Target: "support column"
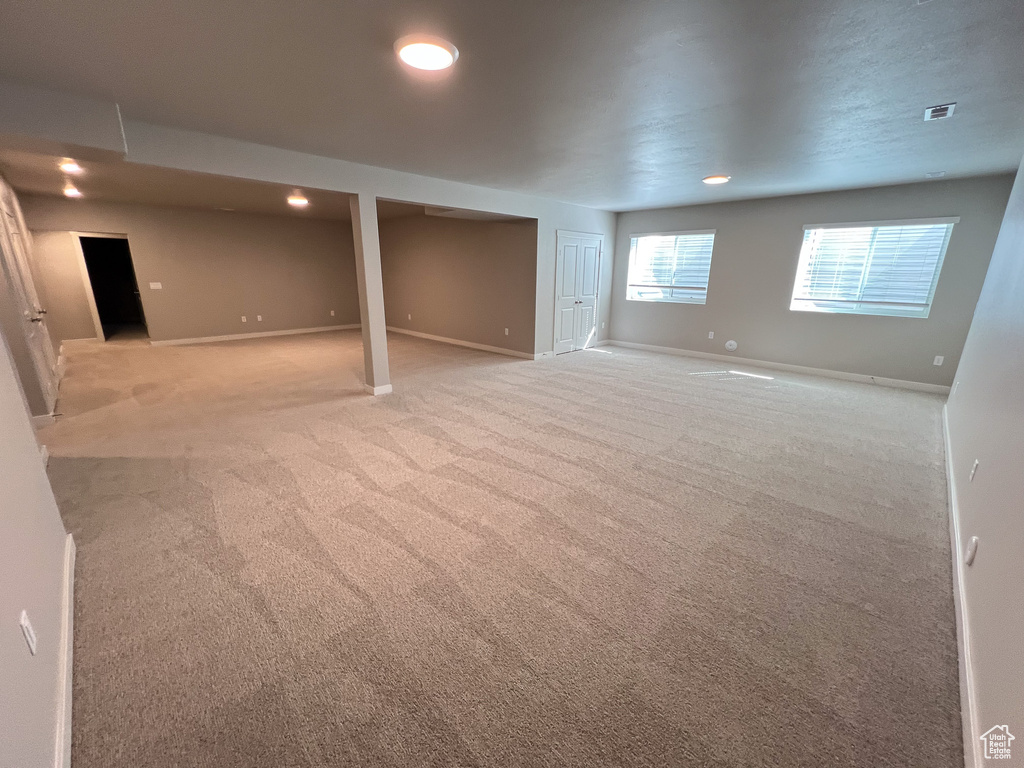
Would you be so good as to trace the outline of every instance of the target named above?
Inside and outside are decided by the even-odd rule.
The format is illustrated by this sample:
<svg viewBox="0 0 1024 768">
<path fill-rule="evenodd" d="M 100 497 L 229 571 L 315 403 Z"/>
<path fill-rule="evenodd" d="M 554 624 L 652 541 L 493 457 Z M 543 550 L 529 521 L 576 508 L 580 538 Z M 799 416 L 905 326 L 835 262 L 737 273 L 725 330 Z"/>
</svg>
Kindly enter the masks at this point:
<svg viewBox="0 0 1024 768">
<path fill-rule="evenodd" d="M 380 395 L 392 392 L 392 387 L 390 383 L 378 225 L 375 195 L 365 193 L 359 193 L 351 197 L 350 204 L 354 240 L 356 272 L 360 310 L 364 357 L 365 387 L 370 394 Z"/>
</svg>

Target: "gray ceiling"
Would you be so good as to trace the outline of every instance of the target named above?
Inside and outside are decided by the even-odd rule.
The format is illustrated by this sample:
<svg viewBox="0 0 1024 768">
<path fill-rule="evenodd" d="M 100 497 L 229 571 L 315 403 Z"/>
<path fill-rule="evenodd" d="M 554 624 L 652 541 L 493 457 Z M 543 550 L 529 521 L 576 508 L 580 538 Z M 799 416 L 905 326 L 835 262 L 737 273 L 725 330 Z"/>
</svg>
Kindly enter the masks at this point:
<svg viewBox="0 0 1024 768">
<path fill-rule="evenodd" d="M 305 0 L 297 4 L 268 0 L 117 0 L 91 1 L 33 0 L 5 5 L 0 33 L 0 78 L 116 100 L 125 117 L 194 129 L 376 165 L 617 210 L 923 180 L 927 172 L 945 170 L 950 177 L 1015 169 L 1024 151 L 1024 2 L 1016 0 L 437 0 Z M 418 30 L 441 35 L 458 45 L 461 59 L 446 78 L 417 78 L 397 64 L 391 45 L 398 36 Z M 959 104 L 952 119 L 924 123 L 923 108 L 949 101 Z M 699 179 L 710 173 L 732 174 L 731 184 L 709 189 Z"/>
</svg>

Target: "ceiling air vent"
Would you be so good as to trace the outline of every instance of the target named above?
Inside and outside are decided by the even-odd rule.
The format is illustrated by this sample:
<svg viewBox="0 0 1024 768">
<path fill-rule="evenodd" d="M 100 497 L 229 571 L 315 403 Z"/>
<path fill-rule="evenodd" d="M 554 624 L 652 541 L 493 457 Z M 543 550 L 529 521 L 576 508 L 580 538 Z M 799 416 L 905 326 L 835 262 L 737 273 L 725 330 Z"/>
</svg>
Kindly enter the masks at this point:
<svg viewBox="0 0 1024 768">
<path fill-rule="evenodd" d="M 956 103 L 949 103 L 930 107 L 925 110 L 924 116 L 924 120 L 927 121 L 942 119 L 950 117 L 954 111 Z"/>
</svg>

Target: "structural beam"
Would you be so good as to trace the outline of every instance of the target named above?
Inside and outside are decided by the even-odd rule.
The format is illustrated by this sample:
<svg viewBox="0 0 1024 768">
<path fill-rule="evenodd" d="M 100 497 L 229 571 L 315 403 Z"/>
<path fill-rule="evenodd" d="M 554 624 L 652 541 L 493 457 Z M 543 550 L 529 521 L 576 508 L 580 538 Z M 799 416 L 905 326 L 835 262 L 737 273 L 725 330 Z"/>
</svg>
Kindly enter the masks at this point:
<svg viewBox="0 0 1024 768">
<path fill-rule="evenodd" d="M 350 203 L 355 251 L 356 272 L 360 309 L 366 390 L 374 396 L 393 392 L 390 381 L 377 213 L 375 196 L 368 193 L 353 194 Z"/>
</svg>

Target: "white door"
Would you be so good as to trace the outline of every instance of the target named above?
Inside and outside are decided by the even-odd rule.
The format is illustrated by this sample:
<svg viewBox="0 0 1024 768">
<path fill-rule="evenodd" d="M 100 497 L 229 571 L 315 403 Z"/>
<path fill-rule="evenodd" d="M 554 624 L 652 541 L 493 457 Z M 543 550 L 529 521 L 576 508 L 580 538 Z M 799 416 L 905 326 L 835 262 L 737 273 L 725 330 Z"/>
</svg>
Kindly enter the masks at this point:
<svg viewBox="0 0 1024 768">
<path fill-rule="evenodd" d="M 559 232 L 557 236 L 555 325 L 554 334 L 554 353 L 559 354 L 584 348 L 592 343 L 596 337 L 599 273 L 602 239 L 592 235 Z"/>
<path fill-rule="evenodd" d="M 23 328 L 26 340 L 48 411 L 52 412 L 56 400 L 57 390 L 56 362 L 45 320 L 45 309 L 41 306 L 35 288 L 28 260 L 28 252 L 31 245 L 30 236 L 11 190 L 0 180 L 0 261 L 12 289 L 18 312 L 24 321 Z"/>
<path fill-rule="evenodd" d="M 583 238 L 578 256 L 577 313 L 578 318 L 575 345 L 575 349 L 582 349 L 593 344 L 596 338 L 597 326 L 598 278 L 601 242 L 596 238 L 587 239 Z"/>
<path fill-rule="evenodd" d="M 577 336 L 577 300 L 578 266 L 581 243 L 579 237 L 564 237 L 559 233 L 557 242 L 555 327 L 554 352 L 558 354 L 574 350 Z"/>
</svg>

